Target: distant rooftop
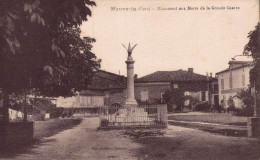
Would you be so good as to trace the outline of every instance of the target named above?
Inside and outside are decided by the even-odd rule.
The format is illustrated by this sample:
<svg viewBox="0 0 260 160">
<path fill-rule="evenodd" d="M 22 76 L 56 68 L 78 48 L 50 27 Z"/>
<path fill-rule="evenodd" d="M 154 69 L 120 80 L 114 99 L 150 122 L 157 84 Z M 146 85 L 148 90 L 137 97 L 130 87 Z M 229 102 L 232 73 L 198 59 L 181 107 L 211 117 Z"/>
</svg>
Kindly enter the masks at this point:
<svg viewBox="0 0 260 160">
<path fill-rule="evenodd" d="M 218 74 L 232 70 L 237 69 L 239 68 L 248 66 L 253 65 L 253 61 L 229 61 L 228 65 L 229 63 L 229 68 L 226 69 L 216 73 L 217 74 Z"/>
<path fill-rule="evenodd" d="M 234 61 L 229 61 L 228 65 L 229 64 L 242 64 L 240 65 L 250 63 L 253 61 L 238 61 L 232 60 Z"/>
<path fill-rule="evenodd" d="M 135 81 L 136 83 L 141 82 L 163 82 L 180 81 L 205 81 L 207 80 L 207 76 L 194 73 L 193 74 L 193 69 L 188 71 L 183 70 L 179 69 L 181 70 L 171 71 L 158 71 L 145 76 L 140 78 Z"/>
<path fill-rule="evenodd" d="M 98 70 L 93 77 L 93 80 L 91 85 L 88 85 L 88 89 L 100 90 L 113 89 L 122 89 L 126 88 L 126 77 L 109 72 L 102 70 Z"/>
</svg>

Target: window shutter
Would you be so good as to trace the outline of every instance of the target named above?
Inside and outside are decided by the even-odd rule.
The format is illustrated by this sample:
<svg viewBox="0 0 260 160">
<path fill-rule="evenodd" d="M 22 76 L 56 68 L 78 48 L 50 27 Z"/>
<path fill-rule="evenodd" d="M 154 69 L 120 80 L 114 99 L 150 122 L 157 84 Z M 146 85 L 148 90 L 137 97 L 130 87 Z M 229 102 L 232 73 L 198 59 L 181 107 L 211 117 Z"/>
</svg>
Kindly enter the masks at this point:
<svg viewBox="0 0 260 160">
<path fill-rule="evenodd" d="M 233 85 L 232 87 L 232 77 L 229 77 L 229 85 L 232 90 Z"/>
<path fill-rule="evenodd" d="M 221 89 L 224 90 L 224 79 L 221 79 Z"/>
<path fill-rule="evenodd" d="M 245 86 L 245 74 L 242 74 L 242 86 Z"/>
</svg>

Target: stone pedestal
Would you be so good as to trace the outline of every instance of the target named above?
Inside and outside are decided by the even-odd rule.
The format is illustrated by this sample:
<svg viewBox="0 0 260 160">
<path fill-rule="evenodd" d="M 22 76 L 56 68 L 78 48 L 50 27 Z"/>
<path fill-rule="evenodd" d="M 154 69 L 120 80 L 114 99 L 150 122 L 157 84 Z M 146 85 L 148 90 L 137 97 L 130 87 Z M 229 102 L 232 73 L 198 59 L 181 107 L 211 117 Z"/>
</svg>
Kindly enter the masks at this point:
<svg viewBox="0 0 260 160">
<path fill-rule="evenodd" d="M 11 122 L 9 123 L 1 123 L 0 126 L 0 150 L 4 149 L 9 150 L 9 149 L 13 149 L 25 146 L 25 145 L 29 145 L 33 143 L 33 122 Z"/>
<path fill-rule="evenodd" d="M 254 117 L 252 117 L 248 118 L 248 124 L 247 122 L 248 128 L 248 137 L 260 137 L 260 108 L 257 106 L 256 108 L 255 106 Z"/>
<path fill-rule="evenodd" d="M 137 104 L 137 103 L 134 96 L 134 64 L 135 62 L 131 56 L 128 56 L 127 61 L 125 61 L 127 65 L 127 96 L 125 104 L 132 106 L 130 105 L 136 106 Z"/>
<path fill-rule="evenodd" d="M 147 112 L 145 112 L 144 108 L 139 108 L 131 106 L 128 106 L 128 107 L 120 109 L 119 110 L 117 114 L 116 116 L 115 114 L 115 122 L 123 122 L 123 125 L 149 125 L 153 123 L 153 119 L 149 118 Z"/>
<path fill-rule="evenodd" d="M 248 137 L 260 137 L 260 117 L 252 117 L 248 118 L 248 124 L 247 122 L 248 130 Z"/>
<path fill-rule="evenodd" d="M 255 110 L 254 113 L 254 117 L 260 117 L 260 108 L 259 107 L 254 109 Z"/>
<path fill-rule="evenodd" d="M 254 117 L 252 117 L 248 118 L 248 137 L 260 137 L 260 100 L 259 95 L 260 97 L 259 93 L 257 93 L 254 89 L 253 87 L 252 89 L 254 96 L 255 100 L 254 113 Z"/>
</svg>

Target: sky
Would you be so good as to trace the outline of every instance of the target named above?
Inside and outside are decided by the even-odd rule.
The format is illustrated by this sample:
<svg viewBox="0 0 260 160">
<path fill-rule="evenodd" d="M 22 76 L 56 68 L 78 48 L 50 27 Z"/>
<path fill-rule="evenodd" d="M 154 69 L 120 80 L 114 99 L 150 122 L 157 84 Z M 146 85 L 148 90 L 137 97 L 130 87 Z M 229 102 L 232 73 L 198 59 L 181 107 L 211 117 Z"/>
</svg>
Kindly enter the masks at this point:
<svg viewBox="0 0 260 160">
<path fill-rule="evenodd" d="M 88 17 L 88 21 L 83 23 L 81 27 L 82 32 L 80 36 L 88 36 L 96 39 L 92 50 L 100 60 L 102 58 L 101 69 L 118 74 L 126 75 L 126 66 L 125 61 L 127 58 L 127 53 L 121 44 L 128 45 L 129 41 L 133 45 L 138 44 L 131 55 L 135 61 L 135 74 L 141 77 L 156 71 L 172 71 L 180 69 L 186 70 L 189 68 L 194 68 L 194 72 L 199 74 L 206 75 L 206 72 L 214 74 L 228 67 L 228 62 L 236 55 L 242 54 L 244 46 L 247 44 L 248 40 L 247 36 L 250 31 L 254 29 L 259 19 L 259 0 L 217 0 L 176 0 L 174 1 L 166 0 L 96 0 L 97 7 L 91 8 L 92 16 Z M 251 60 L 245 57 L 237 57 L 236 60 Z M 184 7 L 187 10 L 179 10 Z M 187 8 L 192 6 L 193 10 Z M 158 7 L 162 8 L 159 11 Z M 206 9 L 202 10 L 203 6 Z"/>
</svg>

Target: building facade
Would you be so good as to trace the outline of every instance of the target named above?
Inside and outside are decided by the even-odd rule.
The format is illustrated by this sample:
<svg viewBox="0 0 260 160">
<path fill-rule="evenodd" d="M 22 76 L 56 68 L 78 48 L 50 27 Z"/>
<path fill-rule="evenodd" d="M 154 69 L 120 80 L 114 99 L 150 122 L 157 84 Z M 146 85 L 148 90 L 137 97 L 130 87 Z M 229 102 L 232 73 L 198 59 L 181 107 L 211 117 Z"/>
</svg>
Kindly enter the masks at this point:
<svg viewBox="0 0 260 160">
<path fill-rule="evenodd" d="M 88 89 L 80 92 L 75 96 L 66 98 L 60 97 L 56 100 L 56 103 L 57 107 L 70 108 L 81 108 L 98 107 L 106 105 L 108 106 L 113 105 L 121 105 L 124 103 L 126 96 L 126 77 L 109 72 L 101 70 L 100 70 L 94 74 L 93 80 L 91 85 L 88 85 Z"/>
<path fill-rule="evenodd" d="M 211 105 L 216 106 L 220 105 L 219 104 L 219 92 L 218 79 L 216 78 L 213 79 L 212 78 L 209 84 L 208 83 L 209 87 L 209 91 L 208 89 L 209 95 L 209 100 L 211 103 Z"/>
<path fill-rule="evenodd" d="M 228 100 L 231 98 L 229 97 L 233 98 L 234 104 L 237 107 L 241 107 L 242 103 L 239 99 L 235 98 L 235 96 L 239 91 L 243 90 L 248 89 L 250 83 L 249 78 L 249 73 L 252 67 L 253 67 L 253 63 L 252 62 L 244 61 L 230 61 L 229 63 L 229 67 L 226 69 L 217 73 L 218 83 L 219 89 L 219 104 L 221 104 L 224 108 L 228 108 Z"/>
<path fill-rule="evenodd" d="M 193 72 L 193 68 L 189 68 L 188 71 L 183 70 L 171 71 L 158 71 L 148 75 L 135 80 L 135 97 L 138 102 L 153 101 L 151 102 L 160 103 L 164 103 L 164 94 L 166 90 L 177 89 L 177 88 L 182 90 L 183 91 L 185 95 L 187 95 L 191 96 L 201 102 L 207 102 L 212 95 L 209 95 L 208 88 L 214 78 L 216 80 L 215 78 L 197 74 Z M 188 106 L 189 105 L 189 101 L 185 101 L 184 105 Z"/>
</svg>

